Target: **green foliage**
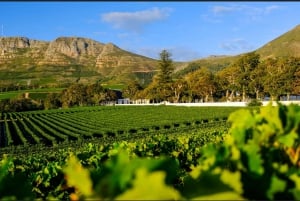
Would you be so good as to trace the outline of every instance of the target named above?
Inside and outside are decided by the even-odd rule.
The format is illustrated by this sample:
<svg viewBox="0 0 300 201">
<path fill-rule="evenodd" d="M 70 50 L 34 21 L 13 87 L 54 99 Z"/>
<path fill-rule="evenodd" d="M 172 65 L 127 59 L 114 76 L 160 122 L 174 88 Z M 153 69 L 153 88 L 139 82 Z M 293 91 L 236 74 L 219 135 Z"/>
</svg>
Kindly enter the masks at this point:
<svg viewBox="0 0 300 201">
<path fill-rule="evenodd" d="M 1 200 L 30 200 L 34 198 L 34 194 L 31 191 L 32 187 L 27 179 L 26 174 L 25 174 L 21 171 L 16 171 L 14 166 L 14 162 L 9 158 L 4 157 L 0 162 L 0 195 Z M 18 189 L 17 191 L 15 190 Z"/>
<path fill-rule="evenodd" d="M 3 112 L 15 112 L 28 111 L 39 110 L 43 109 L 43 105 L 33 100 L 24 98 L 23 97 L 20 97 L 16 98 L 8 100 L 0 100 L 0 110 Z"/>
<path fill-rule="evenodd" d="M 164 84 L 168 83 L 172 81 L 172 74 L 174 70 L 173 62 L 171 58 L 171 54 L 166 50 L 163 50 L 160 54 L 160 59 L 158 63 L 158 69 L 159 71 L 157 77 L 158 75 L 158 81 L 160 84 Z"/>
<path fill-rule="evenodd" d="M 136 81 L 138 80 L 134 80 L 134 81 L 129 82 L 127 86 L 122 90 L 122 95 L 123 97 L 133 99 L 131 100 L 137 99 L 139 98 L 139 94 L 142 89 L 143 89 L 141 85 Z"/>
<path fill-rule="evenodd" d="M 9 133 L 11 134 L 13 140 L 2 141 L 2 148 L 10 143 L 17 145 L 23 143 L 18 140 L 19 138 L 15 130 L 20 130 L 26 141 L 30 144 L 35 144 L 37 140 L 32 140 L 34 132 L 40 138 L 40 143 L 51 145 L 64 140 L 77 140 L 93 138 L 107 138 L 111 135 L 122 138 L 135 133 L 139 135 L 157 132 L 156 128 L 161 131 L 176 132 L 186 129 L 190 129 L 202 127 L 206 124 L 204 120 L 214 121 L 218 124 L 228 117 L 231 112 L 239 108 L 233 107 L 196 107 L 198 108 L 165 106 L 160 107 L 154 106 L 137 106 L 103 107 L 80 107 L 69 109 L 63 109 L 39 111 L 12 113 L 7 113 L 3 119 L 7 126 L 5 130 L 5 135 L 10 136 Z M 174 122 L 178 124 L 178 127 L 174 126 Z M 32 130 L 32 133 L 27 131 Z"/>
<path fill-rule="evenodd" d="M 200 179 L 202 174 L 208 174 L 212 179 L 216 175 L 222 177 L 225 171 L 230 171 L 230 174 L 236 175 L 236 179 L 232 176 L 230 187 L 236 193 L 248 199 L 296 199 L 295 192 L 297 183 L 289 177 L 296 174 L 295 178 L 299 178 L 299 154 L 294 154 L 299 152 L 299 126 L 300 107 L 295 105 L 274 107 L 270 106 L 260 108 L 260 113 L 256 110 L 241 110 L 230 115 L 229 121 L 233 123 L 229 131 L 230 135 L 224 144 L 215 144 L 207 146 L 202 150 L 205 155 L 200 159 L 199 164 L 192 173 L 193 178 Z"/>
<path fill-rule="evenodd" d="M 103 145 L 88 143 L 79 150 L 75 150 L 71 153 L 70 148 L 62 149 L 57 149 L 52 152 L 47 151 L 43 154 L 40 152 L 34 155 L 19 156 L 10 161 L 11 172 L 20 171 L 29 176 L 26 180 L 32 183 L 32 187 L 36 198 L 49 199 L 55 198 L 64 199 L 77 199 L 81 198 L 92 199 L 120 199 L 134 197 L 141 199 L 152 198 L 158 199 L 162 196 L 161 191 L 166 190 L 166 198 L 177 197 L 178 199 L 179 193 L 171 186 L 180 184 L 180 179 L 190 166 L 194 164 L 200 156 L 200 147 L 209 141 L 214 141 L 221 136 L 221 133 L 215 134 L 211 131 L 195 133 L 180 133 L 178 138 L 173 134 L 168 137 L 164 134 L 148 136 L 144 139 L 136 139 L 132 142 L 126 141 L 122 141 Z M 143 187 L 137 185 L 141 182 L 144 183 L 149 180 L 154 181 Z M 151 192 L 146 191 L 151 187 Z M 140 189 L 144 192 L 142 195 Z"/>
<path fill-rule="evenodd" d="M 16 192 L 2 194 L 1 190 L 0 198 L 29 199 L 35 198 L 48 199 L 55 198 L 77 200 L 89 200 L 93 199 L 102 200 L 129 200 L 136 199 L 143 200 L 148 199 L 163 200 L 206 200 L 211 199 L 234 200 L 246 199 L 255 200 L 298 200 L 300 196 L 300 162 L 300 140 L 299 136 L 300 126 L 300 106 L 296 105 L 285 106 L 281 105 L 274 107 L 270 104 L 257 110 L 242 109 L 230 114 L 228 121 L 232 124 L 227 134 L 210 132 L 205 135 L 199 131 L 199 134 L 164 135 L 154 135 L 128 141 L 114 142 L 104 145 L 88 143 L 82 150 L 73 151 L 69 149 L 57 150 L 53 156 L 50 152 L 45 155 L 27 156 L 23 158 L 2 158 L 0 165 L 0 188 L 11 182 L 15 185 L 22 186 L 22 188 L 13 188 Z M 28 187 L 28 182 L 32 183 L 33 192 Z M 24 176 L 19 177 L 19 173 Z M 24 175 L 28 175 L 27 179 Z"/>
<path fill-rule="evenodd" d="M 257 54 L 258 52 L 260 54 L 262 58 L 275 57 L 291 57 L 291 56 L 295 57 L 299 57 L 300 55 L 299 50 L 297 47 L 297 45 L 300 39 L 300 33 L 299 35 L 300 30 L 300 26 L 298 24 L 298 26 L 284 34 L 278 37 L 265 45 L 257 50 Z"/>
<path fill-rule="evenodd" d="M 166 50 L 163 50 L 160 54 L 160 59 L 158 62 L 158 72 L 155 76 L 150 84 L 145 88 L 144 93 L 144 97 L 153 100 L 160 102 L 169 100 L 172 96 L 172 86 L 173 78 L 174 66 L 173 62 L 171 58 L 171 54 Z"/>
<path fill-rule="evenodd" d="M 300 67 L 300 62 L 299 58 L 294 58 L 290 57 L 292 58 L 269 58 L 264 61 L 261 66 L 263 70 L 263 72 L 268 76 L 264 76 L 259 79 L 263 80 L 264 90 L 265 92 L 269 93 L 273 101 L 278 100 L 279 96 L 283 94 L 287 94 L 288 95 L 293 92 L 293 91 L 297 93 L 296 85 L 294 84 L 298 82 L 298 78 L 294 75 L 299 71 Z"/>
<path fill-rule="evenodd" d="M 251 99 L 247 104 L 247 106 L 252 107 L 261 106 L 264 104 L 262 102 L 256 99 Z"/>
</svg>

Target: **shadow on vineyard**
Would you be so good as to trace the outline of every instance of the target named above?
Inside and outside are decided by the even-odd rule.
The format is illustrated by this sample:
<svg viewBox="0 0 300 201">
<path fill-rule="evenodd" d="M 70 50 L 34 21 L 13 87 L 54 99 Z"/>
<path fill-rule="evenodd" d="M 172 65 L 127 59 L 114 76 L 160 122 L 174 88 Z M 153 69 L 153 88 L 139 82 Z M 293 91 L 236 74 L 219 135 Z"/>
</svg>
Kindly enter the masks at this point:
<svg viewBox="0 0 300 201">
<path fill-rule="evenodd" d="M 231 127 L 227 129 L 225 125 L 221 130 L 208 126 L 174 135 L 161 133 L 148 135 L 129 141 L 123 140 L 106 144 L 86 143 L 79 149 L 63 148 L 52 152 L 16 157 L 7 155 L 2 158 L 0 165 L 0 199 L 16 199 L 20 200 L 37 198 L 46 199 L 56 198 L 63 200 L 148 200 L 238 200 L 242 199 L 259 200 L 300 200 L 300 140 L 299 136 L 300 128 L 300 105 L 274 106 L 268 105 L 257 110 L 241 109 L 234 112 L 228 118 Z"/>
</svg>

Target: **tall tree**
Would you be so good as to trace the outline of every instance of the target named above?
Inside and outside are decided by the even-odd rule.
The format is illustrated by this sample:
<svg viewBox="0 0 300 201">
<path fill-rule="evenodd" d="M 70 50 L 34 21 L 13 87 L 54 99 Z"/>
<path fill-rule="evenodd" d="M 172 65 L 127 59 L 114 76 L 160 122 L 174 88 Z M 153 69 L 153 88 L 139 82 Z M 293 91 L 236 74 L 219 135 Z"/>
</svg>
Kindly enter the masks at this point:
<svg viewBox="0 0 300 201">
<path fill-rule="evenodd" d="M 250 84 L 253 80 L 252 72 L 258 67 L 260 60 L 260 55 L 254 52 L 250 52 L 242 56 L 234 65 L 235 65 L 238 67 L 239 71 L 238 80 L 240 89 L 242 93 L 242 101 L 246 101 L 246 96 L 250 91 Z"/>
<path fill-rule="evenodd" d="M 180 102 L 180 100 L 184 94 L 184 93 L 187 89 L 187 85 L 186 80 L 180 78 L 180 79 L 175 80 L 172 85 L 171 88 L 173 92 L 173 102 L 178 103 Z"/>
<path fill-rule="evenodd" d="M 299 63 L 295 60 L 291 58 L 267 58 L 263 63 L 263 67 L 265 68 L 266 74 L 264 78 L 264 87 L 266 92 L 270 94 L 272 100 L 276 100 L 278 99 L 280 95 L 287 95 L 287 96 L 289 100 L 289 94 L 294 91 L 293 90 L 293 85 L 295 85 L 296 78 L 297 74 L 297 69 L 299 69 Z"/>
<path fill-rule="evenodd" d="M 166 50 L 163 50 L 160 54 L 160 59 L 158 63 L 158 73 L 154 76 L 152 81 L 144 91 L 144 93 L 146 97 L 156 101 L 168 100 L 172 99 L 172 93 L 173 95 L 172 88 L 172 84 L 173 80 L 172 77 L 174 70 L 173 62 L 171 58 L 171 54 Z"/>
<path fill-rule="evenodd" d="M 218 82 L 218 87 L 219 85 L 221 92 L 222 90 L 224 94 L 225 92 L 226 101 L 234 101 L 236 90 L 237 92 L 238 86 L 238 79 L 237 79 L 239 72 L 238 68 L 234 65 L 231 65 L 227 67 L 218 72 L 217 72 L 216 76 L 219 83 Z"/>
<path fill-rule="evenodd" d="M 255 93 L 255 97 L 257 100 L 261 99 L 264 95 L 264 77 L 266 73 L 265 70 L 264 66 L 261 63 L 251 72 L 250 77 L 251 82 L 249 84 L 249 89 Z"/>
<path fill-rule="evenodd" d="M 166 50 L 163 50 L 160 54 L 160 59 L 158 65 L 158 73 L 157 78 L 159 83 L 162 84 L 166 84 L 172 82 L 172 75 L 174 71 L 174 69 L 173 62 L 171 58 L 171 54 Z"/>
<path fill-rule="evenodd" d="M 201 69 L 191 73 L 186 77 L 189 88 L 190 88 L 191 96 L 196 96 L 200 98 L 204 99 L 205 102 L 208 102 L 210 97 L 211 99 L 213 96 L 213 94 L 216 90 L 216 85 L 215 78 L 212 72 L 211 72 L 206 68 L 201 68 Z"/>
<path fill-rule="evenodd" d="M 292 58 L 292 62 L 295 67 L 295 70 L 293 80 L 292 89 L 292 93 L 296 94 L 300 94 L 300 58 Z"/>
</svg>

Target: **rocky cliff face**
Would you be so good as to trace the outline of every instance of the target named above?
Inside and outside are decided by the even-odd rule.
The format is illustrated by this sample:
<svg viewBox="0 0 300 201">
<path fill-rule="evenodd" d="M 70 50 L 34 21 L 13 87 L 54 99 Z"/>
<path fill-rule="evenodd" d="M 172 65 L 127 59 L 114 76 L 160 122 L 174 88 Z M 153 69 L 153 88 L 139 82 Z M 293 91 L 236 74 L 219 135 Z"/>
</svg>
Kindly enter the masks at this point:
<svg viewBox="0 0 300 201">
<path fill-rule="evenodd" d="M 52 55 L 57 53 L 61 53 L 72 58 L 77 58 L 81 56 L 87 56 L 85 55 L 92 56 L 96 56 L 100 53 L 103 48 L 104 44 L 88 39 L 83 38 L 67 37 L 60 37 L 50 43 L 45 53 L 46 56 Z"/>
<path fill-rule="evenodd" d="M 104 44 L 90 39 L 78 37 L 60 37 L 50 42 L 29 39 L 25 37 L 2 37 L 0 40 L 0 64 L 13 63 L 15 59 L 23 58 L 24 62 L 21 64 L 29 65 L 25 63 L 30 61 L 30 64 L 43 65 L 53 65 L 62 66 L 74 64 L 77 65 L 82 65 L 92 67 L 101 72 L 102 68 L 131 67 L 139 66 L 144 68 L 144 62 L 149 63 L 154 63 L 153 59 L 148 58 L 125 51 L 121 49 L 112 43 Z M 146 68 L 151 68 L 148 63 Z M 155 64 L 153 66 L 154 69 Z"/>
<path fill-rule="evenodd" d="M 30 47 L 30 40 L 28 38 L 24 37 L 1 37 L 0 40 L 0 49 L 5 50 L 7 50 L 19 48 L 25 48 Z"/>
<path fill-rule="evenodd" d="M 49 43 L 47 42 L 35 40 L 31 40 L 25 37 L 0 37 L 0 50 L 6 52 L 4 51 L 11 52 L 16 52 L 17 49 L 30 48 L 41 48 Z"/>
</svg>

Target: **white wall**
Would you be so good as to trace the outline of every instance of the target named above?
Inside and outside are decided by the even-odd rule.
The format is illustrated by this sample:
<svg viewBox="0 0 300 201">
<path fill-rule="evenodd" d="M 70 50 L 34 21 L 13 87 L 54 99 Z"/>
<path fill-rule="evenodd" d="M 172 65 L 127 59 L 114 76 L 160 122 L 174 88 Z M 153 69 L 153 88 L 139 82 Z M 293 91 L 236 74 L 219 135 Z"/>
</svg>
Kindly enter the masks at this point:
<svg viewBox="0 0 300 201">
<path fill-rule="evenodd" d="M 213 102 L 195 103 L 173 103 L 163 102 L 165 103 L 147 104 L 116 104 L 118 105 L 122 105 L 126 106 L 131 105 L 141 105 L 139 106 L 146 105 L 162 105 L 179 106 L 199 106 L 197 107 L 203 106 L 201 107 L 216 106 L 214 107 L 220 106 L 241 107 L 245 107 L 247 103 L 248 102 Z M 300 101 L 280 101 L 282 104 L 287 105 L 291 104 L 292 103 L 300 105 Z M 271 102 L 267 101 L 263 101 L 263 106 L 265 106 L 269 104 Z M 275 106 L 276 104 L 276 102 L 271 103 Z"/>
</svg>

